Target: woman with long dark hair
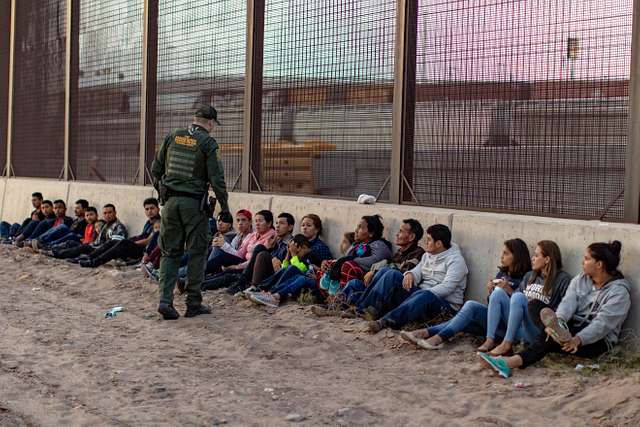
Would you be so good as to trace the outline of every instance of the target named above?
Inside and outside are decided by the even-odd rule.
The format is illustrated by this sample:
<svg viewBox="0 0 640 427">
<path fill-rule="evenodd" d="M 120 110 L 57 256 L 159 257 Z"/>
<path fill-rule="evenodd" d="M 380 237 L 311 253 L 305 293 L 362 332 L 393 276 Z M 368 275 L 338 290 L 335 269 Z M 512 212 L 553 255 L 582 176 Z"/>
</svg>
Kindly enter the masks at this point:
<svg viewBox="0 0 640 427">
<path fill-rule="evenodd" d="M 555 311 L 549 308 L 541 309 L 540 317 L 545 329 L 532 344 L 519 353 L 511 357 L 494 357 L 488 354 L 479 354 L 485 362 L 505 378 L 511 376 L 511 370 L 515 368 L 525 368 L 540 360 L 549 352 L 570 353 L 580 357 L 595 358 L 608 351 L 618 342 L 622 326 L 627 317 L 631 305 L 630 290 L 631 286 L 619 270 L 621 244 L 618 240 L 610 243 L 599 242 L 589 245 L 585 252 L 582 264 L 583 272 L 572 279 L 564 297 Z"/>
</svg>

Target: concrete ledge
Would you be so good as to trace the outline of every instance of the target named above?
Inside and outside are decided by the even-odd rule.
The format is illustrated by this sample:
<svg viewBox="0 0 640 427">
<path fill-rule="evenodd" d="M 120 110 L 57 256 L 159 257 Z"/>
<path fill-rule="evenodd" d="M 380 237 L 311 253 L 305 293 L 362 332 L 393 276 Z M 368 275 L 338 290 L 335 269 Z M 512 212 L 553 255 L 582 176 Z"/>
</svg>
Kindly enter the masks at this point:
<svg viewBox="0 0 640 427">
<path fill-rule="evenodd" d="M 632 297 L 634 303 L 640 300 L 640 293 L 637 288 L 640 283 L 640 264 L 638 260 L 640 253 L 640 226 L 630 224 L 608 223 L 596 221 L 586 221 L 487 213 L 456 211 L 453 215 L 453 224 L 452 229 L 454 238 L 460 245 L 470 270 L 470 284 L 467 294 L 468 298 L 483 301 L 486 296 L 484 285 L 496 272 L 503 241 L 513 238 L 520 237 L 527 243 L 532 253 L 537 242 L 541 240 L 553 240 L 559 245 L 562 254 L 564 269 L 573 276 L 580 272 L 583 255 L 587 246 L 594 242 L 617 240 L 622 242 L 622 261 L 620 269 L 633 284 Z M 627 323 L 640 330 L 640 310 L 634 305 Z"/>
<path fill-rule="evenodd" d="M 470 269 L 470 277 L 467 297 L 481 301 L 485 300 L 485 282 L 495 274 L 503 241 L 512 238 L 519 237 L 526 241 L 532 251 L 537 241 L 545 239 L 556 241 L 561 248 L 566 271 L 573 275 L 580 271 L 583 253 L 588 244 L 598 241 L 620 240 L 623 245 L 621 270 L 633 285 L 632 296 L 634 304 L 627 326 L 640 332 L 640 310 L 637 305 L 640 300 L 640 225 L 610 223 L 488 213 L 388 204 L 362 205 L 349 201 L 303 197 L 238 193 L 230 193 L 230 207 L 233 212 L 243 207 L 255 212 L 262 209 L 271 209 L 275 216 L 281 212 L 290 212 L 299 222 L 306 213 L 316 213 L 322 218 L 324 229 L 323 238 L 337 256 L 339 243 L 344 232 L 353 230 L 359 219 L 364 215 L 379 213 L 383 217 L 385 225 L 385 237 L 393 242 L 393 235 L 404 218 L 416 218 L 426 227 L 437 222 L 451 226 L 454 239 L 461 247 Z M 129 228 L 131 234 L 137 234 L 145 221 L 142 209 L 142 200 L 156 194 L 151 187 L 20 178 L 0 178 L 0 211 L 2 219 L 17 222 L 25 218 L 31 210 L 29 196 L 34 191 L 41 191 L 47 199 L 62 198 L 70 205 L 79 198 L 84 198 L 99 209 L 106 203 L 112 203 L 117 207 L 119 217 Z"/>
<path fill-rule="evenodd" d="M 130 236 L 138 234 L 146 221 L 142 204 L 144 199 L 150 197 L 154 196 L 154 189 L 149 187 L 113 184 L 82 182 L 72 181 L 70 185 L 67 203 L 70 207 L 77 200 L 82 198 L 88 200 L 89 204 L 96 207 L 101 217 L 101 209 L 105 204 L 110 203 L 116 207 L 117 216 L 127 227 Z"/>
<path fill-rule="evenodd" d="M 5 185 L 4 197 L 2 211 L 2 220 L 21 223 L 29 214 L 33 209 L 30 202 L 30 197 L 32 193 L 38 191 L 42 193 L 45 199 L 53 200 L 58 199 L 67 200 L 69 187 L 69 183 L 64 181 L 23 178 L 12 178 L 8 179 L 4 179 Z"/>
</svg>

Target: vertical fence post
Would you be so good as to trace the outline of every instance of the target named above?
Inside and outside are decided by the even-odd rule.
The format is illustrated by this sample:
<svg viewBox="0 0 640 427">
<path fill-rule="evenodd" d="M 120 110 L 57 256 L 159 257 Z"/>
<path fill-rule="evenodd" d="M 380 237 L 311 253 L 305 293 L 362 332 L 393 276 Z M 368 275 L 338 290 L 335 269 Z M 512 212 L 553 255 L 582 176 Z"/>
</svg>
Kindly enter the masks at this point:
<svg viewBox="0 0 640 427">
<path fill-rule="evenodd" d="M 629 89 L 628 141 L 627 144 L 625 168 L 624 207 L 624 222 L 638 223 L 640 219 L 640 169 L 638 166 L 640 162 L 640 45 L 640 0 L 633 0 L 633 19 L 632 30 L 631 63 Z"/>
<path fill-rule="evenodd" d="M 393 108 L 392 151 L 391 161 L 390 192 L 390 203 L 400 203 L 406 199 L 405 187 L 411 188 L 413 179 L 413 145 L 415 113 L 417 23 L 418 0 L 398 0 L 397 5 L 395 59 Z"/>
<path fill-rule="evenodd" d="M 16 12 L 17 0 L 11 0 L 10 33 L 9 68 L 8 82 L 7 121 L 7 135 L 6 172 L 6 177 L 11 177 L 12 172 L 11 159 L 11 154 L 13 126 L 13 106 L 14 84 L 15 45 L 15 32 Z"/>
<path fill-rule="evenodd" d="M 159 7 L 158 0 L 144 0 L 143 25 L 142 69 L 141 86 L 140 129 L 139 162 L 137 184 L 145 185 L 148 166 L 152 161 L 155 153 L 156 123 L 157 66 L 158 42 L 158 15 Z"/>
<path fill-rule="evenodd" d="M 247 29 L 244 106 L 243 148 L 241 176 L 241 191 L 248 192 L 255 188 L 260 189 L 261 133 L 262 93 L 263 69 L 264 27 L 265 0 L 247 0 Z"/>
<path fill-rule="evenodd" d="M 77 105 L 78 101 L 79 58 L 79 29 L 80 13 L 79 0 L 67 0 L 66 5 L 66 35 L 65 58 L 65 95 L 64 118 L 64 163 L 62 179 L 68 180 L 72 177 L 71 170 L 70 145 L 74 138 L 75 131 L 74 130 L 78 123 L 77 119 L 78 111 Z"/>
</svg>

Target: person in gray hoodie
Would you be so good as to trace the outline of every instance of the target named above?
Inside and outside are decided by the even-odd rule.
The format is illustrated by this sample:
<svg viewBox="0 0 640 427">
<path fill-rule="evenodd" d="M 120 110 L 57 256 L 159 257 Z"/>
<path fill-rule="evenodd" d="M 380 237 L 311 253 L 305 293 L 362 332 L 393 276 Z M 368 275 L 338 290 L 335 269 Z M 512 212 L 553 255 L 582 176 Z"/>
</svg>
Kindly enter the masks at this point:
<svg viewBox="0 0 640 427">
<path fill-rule="evenodd" d="M 618 341 L 620 332 L 631 307 L 630 284 L 618 270 L 621 246 L 620 242 L 614 241 L 610 243 L 592 243 L 586 250 L 583 261 L 583 272 L 573 278 L 562 301 L 555 312 L 547 308 L 540 313 L 546 327 L 535 342 L 516 355 L 507 358 L 495 357 L 484 354 L 480 355 L 488 365 L 505 377 L 509 376 L 512 368 L 525 368 L 540 360 L 550 352 L 563 352 L 575 354 L 580 357 L 595 358 L 610 350 Z"/>
<path fill-rule="evenodd" d="M 383 277 L 371 292 L 371 306 L 365 309 L 366 314 L 374 318 L 384 314 L 381 318 L 368 322 L 367 326 L 368 332 L 375 333 L 386 327 L 399 329 L 411 322 L 426 322 L 442 315 L 451 316 L 462 306 L 467 282 L 468 268 L 458 246 L 451 242 L 451 232 L 447 226 L 440 224 L 434 224 L 427 229 L 426 251 L 418 265 L 403 275 L 388 272 L 389 278 Z"/>
</svg>

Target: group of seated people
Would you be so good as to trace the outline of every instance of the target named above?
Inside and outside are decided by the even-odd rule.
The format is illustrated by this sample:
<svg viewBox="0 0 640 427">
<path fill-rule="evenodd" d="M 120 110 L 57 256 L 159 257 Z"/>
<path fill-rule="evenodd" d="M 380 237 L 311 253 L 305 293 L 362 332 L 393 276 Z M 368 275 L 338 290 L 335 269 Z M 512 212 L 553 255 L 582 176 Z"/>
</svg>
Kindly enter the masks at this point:
<svg viewBox="0 0 640 427">
<path fill-rule="evenodd" d="M 41 193 L 35 191 L 30 199 L 34 210 L 21 224 L 11 224 L 4 221 L 0 223 L 0 238 L 3 243 L 25 248 L 30 251 L 65 260 L 70 263 L 78 264 L 83 267 L 97 267 L 113 260 L 120 260 L 130 264 L 137 264 L 145 257 L 149 257 L 156 247 L 160 228 L 159 202 L 154 198 L 144 199 L 143 206 L 147 220 L 140 234 L 129 238 L 127 228 L 117 217 L 116 207 L 112 204 L 105 204 L 102 208 L 102 218 L 98 218 L 98 211 L 84 199 L 80 199 L 75 202 L 73 219 L 66 215 L 66 203 L 62 200 L 49 201 L 44 199 Z"/>
<path fill-rule="evenodd" d="M 602 355 L 619 342 L 622 325 L 631 309 L 630 284 L 619 270 L 621 245 L 618 241 L 593 243 L 585 249 L 581 273 L 572 278 L 563 269 L 561 252 L 555 241 L 539 240 L 531 256 L 527 243 L 517 237 L 503 242 L 497 273 L 488 281 L 486 303 L 464 299 L 469 271 L 461 250 L 452 240 L 451 230 L 443 224 L 430 225 L 426 230 L 416 219 L 404 219 L 395 234 L 395 247 L 383 237 L 385 228 L 380 215 L 363 215 L 353 231 L 345 233 L 340 248 L 342 256 L 334 257 L 322 238 L 322 221 L 317 214 L 307 214 L 301 219 L 299 232 L 295 233 L 296 219 L 286 211 L 275 217 L 269 209 L 254 213 L 242 208 L 234 216 L 224 211 L 211 224 L 212 234 L 202 291 L 226 288 L 233 295 L 246 298 L 256 304 L 276 308 L 286 301 L 305 297 L 316 302 L 311 311 L 319 316 L 359 317 L 366 320 L 365 327 L 368 332 L 377 333 L 386 328 L 398 330 L 411 326 L 399 333 L 402 338 L 422 349 L 437 350 L 460 332 L 484 338 L 477 350 L 482 361 L 506 378 L 514 368 L 524 368 L 540 360 L 550 352 L 563 352 L 591 358 Z M 158 200 L 149 197 L 143 204 L 147 220 L 140 235 L 128 239 L 126 227 L 119 222 L 113 205 L 104 205 L 101 220 L 85 200 L 77 200 L 73 219 L 65 216 L 66 208 L 63 201 L 48 202 L 35 192 L 31 200 L 35 211 L 21 224 L 0 224 L 0 236 L 4 241 L 87 267 L 96 267 L 114 259 L 140 262 L 147 275 L 156 278 L 161 255 L 157 242 L 160 227 Z M 188 258 L 186 253 L 178 285 L 179 291 L 184 293 Z M 419 245 L 424 236 L 424 249 Z"/>
</svg>

